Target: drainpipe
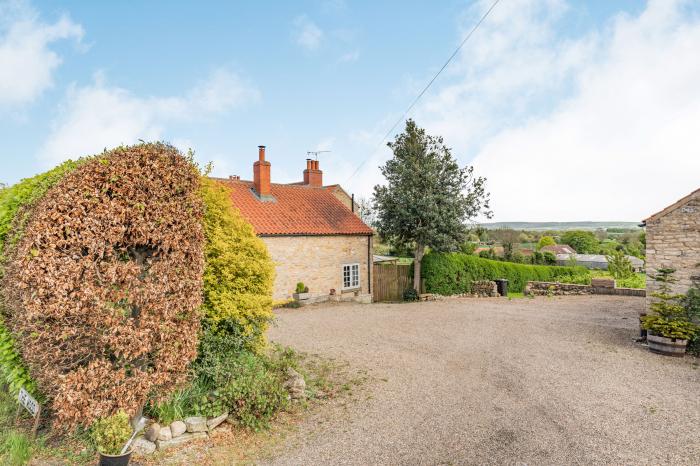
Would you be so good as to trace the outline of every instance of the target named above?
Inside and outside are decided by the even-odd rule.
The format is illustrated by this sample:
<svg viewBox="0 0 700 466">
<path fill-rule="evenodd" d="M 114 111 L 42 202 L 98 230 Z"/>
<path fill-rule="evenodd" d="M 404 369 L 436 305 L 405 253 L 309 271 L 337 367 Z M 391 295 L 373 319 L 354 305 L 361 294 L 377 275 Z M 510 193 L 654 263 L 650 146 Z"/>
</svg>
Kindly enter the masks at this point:
<svg viewBox="0 0 700 466">
<path fill-rule="evenodd" d="M 367 239 L 368 237 L 367 246 L 367 254 L 368 274 L 367 272 L 368 280 L 368 294 L 372 293 L 371 279 L 371 275 L 373 266 L 373 264 L 371 260 L 371 242 L 372 236 L 368 234 Z"/>
</svg>

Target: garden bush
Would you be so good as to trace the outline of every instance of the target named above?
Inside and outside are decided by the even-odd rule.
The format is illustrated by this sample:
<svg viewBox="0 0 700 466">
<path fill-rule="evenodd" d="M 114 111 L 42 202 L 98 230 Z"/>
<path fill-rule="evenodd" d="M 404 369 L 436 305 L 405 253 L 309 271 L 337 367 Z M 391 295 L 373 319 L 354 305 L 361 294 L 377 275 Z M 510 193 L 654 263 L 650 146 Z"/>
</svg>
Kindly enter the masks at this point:
<svg viewBox="0 0 700 466">
<path fill-rule="evenodd" d="M 470 293 L 472 281 L 491 280 L 503 278 L 509 280 L 509 291 L 522 292 L 528 281 L 562 281 L 589 276 L 588 270 L 582 267 L 568 267 L 520 264 L 497 261 L 460 253 L 431 253 L 425 256 L 422 266 L 422 276 L 424 280 L 426 292 L 447 295 Z"/>
<path fill-rule="evenodd" d="M 73 426 L 79 423 L 87 425 L 120 409 L 133 415 L 152 392 L 164 394 L 184 379 L 197 350 L 204 264 L 203 204 L 200 195 L 200 175 L 196 167 L 173 147 L 160 143 L 118 148 L 82 162 L 42 195 L 31 194 L 38 199 L 7 259 L 2 287 L 5 325 L 12 335 L 26 367 L 51 407 L 57 425 Z"/>
<path fill-rule="evenodd" d="M 207 178 L 202 178 L 202 195 L 205 205 L 204 226 L 206 239 L 205 254 L 203 320 L 205 332 L 217 334 L 239 341 L 234 346 L 258 352 L 265 344 L 264 335 L 272 316 L 272 290 L 274 278 L 274 266 L 264 243 L 255 233 L 252 227 L 233 206 L 229 189 L 223 184 Z M 219 340 L 212 338 L 205 341 L 214 342 Z"/>
</svg>

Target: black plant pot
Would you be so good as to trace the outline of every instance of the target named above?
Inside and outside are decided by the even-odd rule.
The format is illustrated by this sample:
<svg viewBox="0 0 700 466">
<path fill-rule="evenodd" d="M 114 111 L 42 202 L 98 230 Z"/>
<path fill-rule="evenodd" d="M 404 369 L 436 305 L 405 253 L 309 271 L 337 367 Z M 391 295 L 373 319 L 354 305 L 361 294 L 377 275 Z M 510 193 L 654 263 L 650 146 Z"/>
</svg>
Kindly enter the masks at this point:
<svg viewBox="0 0 700 466">
<path fill-rule="evenodd" d="M 132 452 L 132 449 L 126 453 L 122 455 L 110 455 L 104 454 L 100 452 L 99 455 L 100 459 L 99 466 L 128 466 Z"/>
</svg>

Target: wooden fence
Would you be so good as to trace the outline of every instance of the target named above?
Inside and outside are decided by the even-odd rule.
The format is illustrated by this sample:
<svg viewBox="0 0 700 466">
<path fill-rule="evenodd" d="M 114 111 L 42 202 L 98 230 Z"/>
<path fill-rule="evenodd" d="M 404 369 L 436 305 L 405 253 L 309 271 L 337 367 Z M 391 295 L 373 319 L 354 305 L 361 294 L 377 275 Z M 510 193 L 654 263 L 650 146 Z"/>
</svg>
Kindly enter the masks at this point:
<svg viewBox="0 0 700 466">
<path fill-rule="evenodd" d="M 388 265 L 375 264 L 373 267 L 373 301 L 377 302 L 384 301 L 403 301 L 403 294 L 405 290 L 412 287 L 411 265 Z"/>
</svg>

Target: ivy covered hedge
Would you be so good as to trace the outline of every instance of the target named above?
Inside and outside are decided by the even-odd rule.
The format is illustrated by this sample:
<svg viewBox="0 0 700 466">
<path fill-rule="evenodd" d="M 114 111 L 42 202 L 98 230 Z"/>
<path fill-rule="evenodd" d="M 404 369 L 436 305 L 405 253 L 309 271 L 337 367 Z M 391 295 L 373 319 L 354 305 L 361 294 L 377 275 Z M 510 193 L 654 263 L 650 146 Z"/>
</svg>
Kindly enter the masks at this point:
<svg viewBox="0 0 700 466">
<path fill-rule="evenodd" d="M 49 171 L 26 179 L 14 185 L 0 190 L 0 281 L 4 276 L 6 263 L 23 232 L 34 206 L 45 194 L 52 187 L 68 173 L 77 168 L 82 161 L 68 161 Z M 22 360 L 16 348 L 16 342 L 5 325 L 4 320 L 3 300 L 0 298 L 0 372 L 1 382 L 7 386 L 13 396 L 17 395 L 21 386 L 30 391 L 36 393 L 36 386 Z"/>
<path fill-rule="evenodd" d="M 460 253 L 430 253 L 423 259 L 421 275 L 424 281 L 426 292 L 444 295 L 471 293 L 471 285 L 473 281 L 484 280 L 507 279 L 509 291 L 522 292 L 528 281 L 572 281 L 589 274 L 588 270 L 583 267 L 548 266 L 519 264 L 486 259 L 471 255 Z"/>
</svg>

